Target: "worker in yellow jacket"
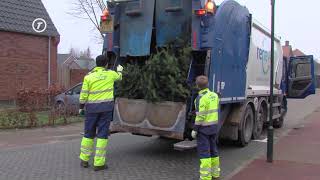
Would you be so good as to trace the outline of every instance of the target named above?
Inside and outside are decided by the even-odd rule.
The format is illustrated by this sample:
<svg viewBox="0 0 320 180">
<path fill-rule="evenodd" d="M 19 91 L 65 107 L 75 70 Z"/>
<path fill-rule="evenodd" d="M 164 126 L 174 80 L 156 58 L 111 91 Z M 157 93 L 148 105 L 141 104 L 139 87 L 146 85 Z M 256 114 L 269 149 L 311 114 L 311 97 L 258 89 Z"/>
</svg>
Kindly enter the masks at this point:
<svg viewBox="0 0 320 180">
<path fill-rule="evenodd" d="M 208 89 L 208 78 L 205 76 L 198 76 L 196 79 L 196 86 L 200 89 L 199 94 L 195 101 L 196 116 L 195 121 L 194 129 L 192 132 L 192 137 L 197 139 L 197 149 L 200 159 L 200 180 L 207 180 L 218 179 L 220 176 L 220 160 L 218 154 L 217 144 L 216 142 L 218 135 L 218 125 L 219 115 L 218 117 L 219 109 L 219 98 L 217 94 L 213 92 Z"/>
<path fill-rule="evenodd" d="M 94 138 L 97 137 L 96 147 L 95 151 L 94 162 L 94 171 L 103 170 L 107 168 L 106 163 L 106 150 L 108 142 L 109 131 L 109 127 L 113 117 L 112 117 L 114 105 L 114 82 L 122 79 L 122 72 L 123 68 L 120 64 L 117 68 L 117 72 L 110 70 L 105 70 L 108 62 L 105 56 L 101 55 L 96 58 L 96 67 L 84 77 L 81 94 L 80 95 L 80 106 L 79 113 L 83 115 L 85 111 L 85 116 L 84 137 L 82 138 L 80 151 L 81 167 L 87 168 L 89 165 L 88 160 L 89 162 L 90 156 L 94 150 Z"/>
</svg>

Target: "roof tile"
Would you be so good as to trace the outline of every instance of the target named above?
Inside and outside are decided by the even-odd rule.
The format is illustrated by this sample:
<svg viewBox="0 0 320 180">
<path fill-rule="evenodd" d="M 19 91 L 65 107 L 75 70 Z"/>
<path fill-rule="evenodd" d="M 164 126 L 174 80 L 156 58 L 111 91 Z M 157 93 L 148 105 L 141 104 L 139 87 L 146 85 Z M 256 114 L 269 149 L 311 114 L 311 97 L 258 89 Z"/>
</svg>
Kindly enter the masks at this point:
<svg viewBox="0 0 320 180">
<path fill-rule="evenodd" d="M 39 35 L 48 36 L 59 36 L 59 34 L 43 4 L 40 0 L 0 0 L 0 31 L 18 32 L 23 33 Z M 37 18 L 43 18 L 47 23 L 47 28 L 44 32 L 40 33 L 35 32 L 32 27 L 32 22 Z"/>
</svg>

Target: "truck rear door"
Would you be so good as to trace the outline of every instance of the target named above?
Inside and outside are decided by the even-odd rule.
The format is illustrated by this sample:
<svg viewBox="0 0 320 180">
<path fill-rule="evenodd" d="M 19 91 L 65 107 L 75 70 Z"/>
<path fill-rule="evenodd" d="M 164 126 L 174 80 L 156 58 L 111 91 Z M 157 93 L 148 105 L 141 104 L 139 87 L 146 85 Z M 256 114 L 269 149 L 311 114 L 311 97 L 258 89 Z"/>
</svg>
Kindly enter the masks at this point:
<svg viewBox="0 0 320 180">
<path fill-rule="evenodd" d="M 291 57 L 288 63 L 288 82 L 288 91 L 287 93 L 289 98 L 304 98 L 312 94 L 315 94 L 315 82 L 314 67 L 314 63 L 313 56 L 301 56 L 297 57 Z"/>
<path fill-rule="evenodd" d="M 183 40 L 189 42 L 191 30 L 191 15 L 192 13 L 191 8 L 191 4 L 190 0 L 156 0 L 156 15 L 155 20 L 156 32 L 156 36 L 157 46 L 160 47 L 164 46 L 178 39 Z"/>
<path fill-rule="evenodd" d="M 153 27 L 153 20 L 154 14 L 155 0 L 139 0 L 135 1 L 132 1 L 124 3 L 121 3 L 120 25 L 120 56 L 124 57 L 125 56 L 146 56 L 150 54 L 150 50 L 151 38 Z"/>
</svg>

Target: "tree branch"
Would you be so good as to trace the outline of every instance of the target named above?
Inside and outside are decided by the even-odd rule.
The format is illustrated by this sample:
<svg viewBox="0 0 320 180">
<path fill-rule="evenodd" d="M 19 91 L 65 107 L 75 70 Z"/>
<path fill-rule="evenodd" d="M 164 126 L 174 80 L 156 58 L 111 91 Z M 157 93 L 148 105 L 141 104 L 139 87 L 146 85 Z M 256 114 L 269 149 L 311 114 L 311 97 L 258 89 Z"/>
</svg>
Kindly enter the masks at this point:
<svg viewBox="0 0 320 180">
<path fill-rule="evenodd" d="M 90 20 L 94 25 L 97 29 L 97 30 L 101 31 L 99 29 L 99 25 L 95 23 L 95 22 L 91 16 L 90 16 L 89 12 L 85 7 L 85 6 L 81 1 L 80 5 L 81 4 L 82 9 L 88 17 Z M 78 0 L 80 1 L 82 0 Z"/>
<path fill-rule="evenodd" d="M 101 10 L 101 12 L 105 9 L 103 8 L 104 2 L 99 0 L 98 0 L 75 0 L 74 5 L 74 7 L 71 12 L 67 13 L 77 18 L 81 19 L 85 19 L 90 21 L 94 26 L 95 30 L 99 30 L 98 31 L 102 39 L 104 38 L 104 37 L 100 30 L 100 25 L 99 20 L 97 16 L 97 11 Z"/>
<path fill-rule="evenodd" d="M 94 7 L 92 0 L 90 0 L 90 4 L 91 2 L 90 7 L 91 8 L 95 21 L 98 26 L 99 24 L 96 13 Z"/>
</svg>

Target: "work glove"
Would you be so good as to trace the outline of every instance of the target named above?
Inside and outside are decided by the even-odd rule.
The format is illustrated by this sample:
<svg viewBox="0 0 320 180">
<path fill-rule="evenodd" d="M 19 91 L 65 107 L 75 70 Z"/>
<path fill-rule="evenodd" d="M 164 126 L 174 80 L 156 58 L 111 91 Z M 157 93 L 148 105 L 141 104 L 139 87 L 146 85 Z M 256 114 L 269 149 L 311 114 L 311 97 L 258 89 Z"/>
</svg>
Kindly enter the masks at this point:
<svg viewBox="0 0 320 180">
<path fill-rule="evenodd" d="M 196 139 L 197 135 L 197 131 L 192 130 L 191 135 L 193 139 Z"/>
<path fill-rule="evenodd" d="M 85 114 L 85 110 L 83 109 L 79 109 L 79 114 L 80 116 L 84 116 Z"/>
<path fill-rule="evenodd" d="M 117 67 L 117 72 L 120 72 L 120 74 L 123 70 L 124 69 L 123 66 L 119 65 Z"/>
</svg>

